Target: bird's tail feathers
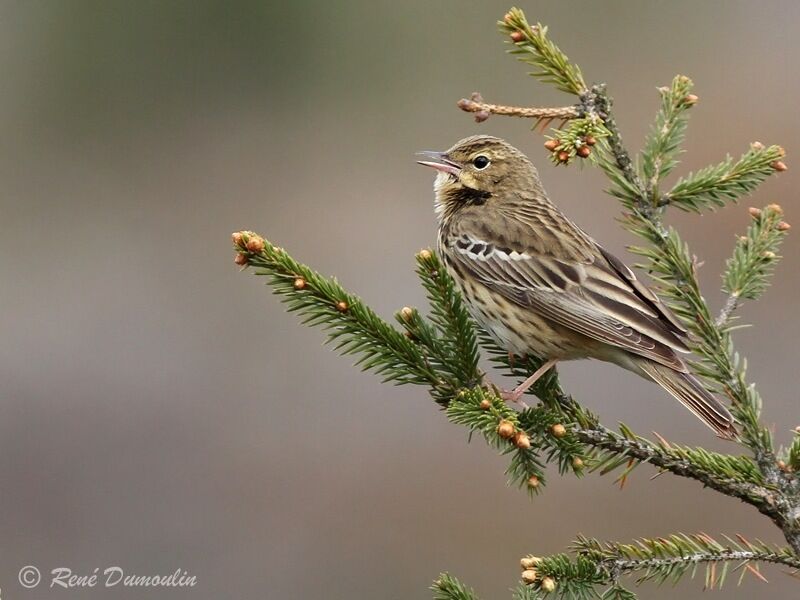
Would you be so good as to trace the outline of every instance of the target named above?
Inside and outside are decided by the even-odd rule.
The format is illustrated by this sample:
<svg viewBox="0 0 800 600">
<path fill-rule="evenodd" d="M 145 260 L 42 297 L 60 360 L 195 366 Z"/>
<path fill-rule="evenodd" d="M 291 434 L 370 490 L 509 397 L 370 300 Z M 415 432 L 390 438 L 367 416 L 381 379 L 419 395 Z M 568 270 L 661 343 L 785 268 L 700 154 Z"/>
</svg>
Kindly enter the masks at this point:
<svg viewBox="0 0 800 600">
<path fill-rule="evenodd" d="M 663 365 L 650 361 L 640 361 L 639 366 L 647 376 L 662 387 L 685 406 L 717 434 L 721 439 L 734 440 L 738 436 L 734 423 L 734 419 L 726 407 L 709 392 L 702 385 L 692 374 L 676 371 Z"/>
</svg>

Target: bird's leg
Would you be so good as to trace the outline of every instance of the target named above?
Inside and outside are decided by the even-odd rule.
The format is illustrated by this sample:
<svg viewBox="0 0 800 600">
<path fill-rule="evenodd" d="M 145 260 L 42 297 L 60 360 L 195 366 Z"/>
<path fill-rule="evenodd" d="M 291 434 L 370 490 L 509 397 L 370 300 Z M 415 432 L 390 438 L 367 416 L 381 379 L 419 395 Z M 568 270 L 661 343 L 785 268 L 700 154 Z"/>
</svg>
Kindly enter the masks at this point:
<svg viewBox="0 0 800 600">
<path fill-rule="evenodd" d="M 520 399 L 525 392 L 539 379 L 553 367 L 555 366 L 558 361 L 557 359 L 551 359 L 546 362 L 529 377 L 516 388 L 511 391 L 501 391 L 501 397 L 506 401 L 520 403 Z"/>
</svg>

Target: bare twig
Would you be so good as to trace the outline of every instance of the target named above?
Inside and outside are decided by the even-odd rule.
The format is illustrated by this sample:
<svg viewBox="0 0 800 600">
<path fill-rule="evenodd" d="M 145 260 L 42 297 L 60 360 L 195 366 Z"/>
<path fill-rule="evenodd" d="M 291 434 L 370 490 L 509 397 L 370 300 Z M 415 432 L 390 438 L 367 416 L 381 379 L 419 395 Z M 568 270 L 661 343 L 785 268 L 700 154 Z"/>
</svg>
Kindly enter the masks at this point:
<svg viewBox="0 0 800 600">
<path fill-rule="evenodd" d="M 535 119 L 539 121 L 568 120 L 580 117 L 580 111 L 578 106 L 549 107 L 523 107 L 492 104 L 484 102 L 479 93 L 474 92 L 469 99 L 463 98 L 456 104 L 462 111 L 474 113 L 477 121 L 484 121 L 492 114 Z"/>
</svg>

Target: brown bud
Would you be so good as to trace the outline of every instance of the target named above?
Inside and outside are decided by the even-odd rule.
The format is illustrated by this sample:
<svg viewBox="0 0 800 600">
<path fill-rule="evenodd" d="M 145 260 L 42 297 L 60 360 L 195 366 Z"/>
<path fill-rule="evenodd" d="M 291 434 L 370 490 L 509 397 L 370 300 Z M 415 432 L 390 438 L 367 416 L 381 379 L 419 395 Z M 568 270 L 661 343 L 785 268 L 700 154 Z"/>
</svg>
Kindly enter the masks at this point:
<svg viewBox="0 0 800 600">
<path fill-rule="evenodd" d="M 306 288 L 307 283 L 305 279 L 301 277 L 297 277 L 294 281 L 293 287 L 297 290 L 302 290 Z"/>
<path fill-rule="evenodd" d="M 336 309 L 340 312 L 345 312 L 347 311 L 349 307 L 346 301 L 340 301 L 336 303 Z"/>
<path fill-rule="evenodd" d="M 584 138 L 584 140 L 585 144 L 589 146 L 594 146 L 597 142 L 596 138 L 593 136 L 589 135 Z"/>
<path fill-rule="evenodd" d="M 767 260 L 771 260 L 775 258 L 776 256 L 775 252 L 770 251 L 766 251 L 762 253 L 762 257 Z"/>
<path fill-rule="evenodd" d="M 479 111 L 474 114 L 474 118 L 475 122 L 480 123 L 485 121 L 489 118 L 491 114 L 489 111 L 485 110 L 480 110 L 482 111 Z"/>
<path fill-rule="evenodd" d="M 591 153 L 591 149 L 588 145 L 584 145 L 577 149 L 577 155 L 581 157 L 582 158 L 587 158 Z"/>
<path fill-rule="evenodd" d="M 783 210 L 781 206 L 780 205 L 776 203 L 772 203 L 767 206 L 767 210 L 768 209 L 781 215 L 783 214 Z"/>
<path fill-rule="evenodd" d="M 555 580 L 549 577 L 544 577 L 541 582 L 541 589 L 548 593 L 550 593 L 554 591 L 556 587 L 556 583 Z"/>
<path fill-rule="evenodd" d="M 782 157 L 784 157 L 786 153 L 785 149 L 784 148 L 779 146 L 778 149 L 779 155 Z"/>
<path fill-rule="evenodd" d="M 699 99 L 697 95 L 693 94 L 690 94 L 685 97 L 684 102 L 686 105 L 691 106 L 697 103 Z"/>
<path fill-rule="evenodd" d="M 770 166 L 776 171 L 781 172 L 788 170 L 788 166 L 782 161 L 776 161 L 770 164 Z"/>
<path fill-rule="evenodd" d="M 475 103 L 471 100 L 463 98 L 457 102 L 458 108 L 468 111 L 475 107 Z"/>
<path fill-rule="evenodd" d="M 743 235 L 738 237 L 739 241 L 744 244 L 748 243 L 749 239 L 747 236 Z"/>
<path fill-rule="evenodd" d="M 525 36 L 523 32 L 518 30 L 511 33 L 510 36 L 513 42 L 518 43 L 524 40 Z"/>
<path fill-rule="evenodd" d="M 538 565 L 541 559 L 537 557 L 533 556 L 527 556 L 520 559 L 520 565 L 523 570 L 529 570 L 534 569 L 535 566 Z"/>
<path fill-rule="evenodd" d="M 255 236 L 250 238 L 247 242 L 246 247 L 249 252 L 254 253 L 260 253 L 264 248 L 264 240 L 257 236 Z"/>
<path fill-rule="evenodd" d="M 777 467 L 782 470 L 786 470 L 787 466 L 786 462 L 783 460 L 778 460 L 776 463 Z"/>
<path fill-rule="evenodd" d="M 504 15 L 503 20 L 505 23 L 510 24 L 513 18 L 510 12 Z"/>
<path fill-rule="evenodd" d="M 537 573 L 534 569 L 527 569 L 522 572 L 521 577 L 522 581 L 526 584 L 533 584 L 536 580 Z"/>
<path fill-rule="evenodd" d="M 562 438 L 566 435 L 567 431 L 565 427 L 561 424 L 554 424 L 551 428 L 551 432 L 554 437 L 558 438 Z"/>
<path fill-rule="evenodd" d="M 765 148 L 764 144 L 758 141 L 756 141 L 751 143 L 751 149 L 758 151 L 760 151 L 764 149 Z"/>
<path fill-rule="evenodd" d="M 479 405 L 479 407 L 483 410 L 487 410 L 491 407 L 491 403 L 488 399 L 484 398 L 485 399 L 482 399 Z"/>
<path fill-rule="evenodd" d="M 800 434 L 800 425 L 794 428 L 794 432 L 798 434 Z"/>
<path fill-rule="evenodd" d="M 791 225 L 784 221 L 782 221 L 778 223 L 777 228 L 779 231 L 787 231 L 791 229 Z"/>
<path fill-rule="evenodd" d="M 400 311 L 400 316 L 405 322 L 409 322 L 413 318 L 414 314 L 414 310 L 412 308 L 405 306 Z"/>
<path fill-rule="evenodd" d="M 531 449 L 531 443 L 530 438 L 525 432 L 519 431 L 514 436 L 513 441 L 516 446 L 521 449 Z"/>
<path fill-rule="evenodd" d="M 754 218 L 757 218 L 761 216 L 761 209 L 759 209 L 755 207 L 750 207 L 748 210 L 749 214 Z"/>
<path fill-rule="evenodd" d="M 575 470 L 581 470 L 584 466 L 584 461 L 579 457 L 574 457 L 572 461 L 572 465 Z"/>
<path fill-rule="evenodd" d="M 558 152 L 557 157 L 558 161 L 564 163 L 568 162 L 569 158 L 569 153 L 563 150 Z"/>
<path fill-rule="evenodd" d="M 538 488 L 540 484 L 540 480 L 539 479 L 536 475 L 532 475 L 528 480 L 527 483 L 528 487 L 534 489 Z"/>
<path fill-rule="evenodd" d="M 548 139 L 544 144 L 544 146 L 548 151 L 553 152 L 560 145 L 560 141 L 555 139 Z"/>
<path fill-rule="evenodd" d="M 509 439 L 514 435 L 515 431 L 514 425 L 509 421 L 504 419 L 499 422 L 497 429 L 497 432 L 499 436 L 505 439 Z"/>
<path fill-rule="evenodd" d="M 248 257 L 246 254 L 242 253 L 238 253 L 235 257 L 234 262 L 238 265 L 243 266 L 248 264 Z"/>
<path fill-rule="evenodd" d="M 242 232 L 234 232 L 231 237 L 232 237 L 233 244 L 238 247 L 242 245 L 243 237 L 243 236 Z"/>
<path fill-rule="evenodd" d="M 419 257 L 424 260 L 429 260 L 432 258 L 432 254 L 430 250 L 426 249 L 422 249 L 418 254 Z"/>
</svg>

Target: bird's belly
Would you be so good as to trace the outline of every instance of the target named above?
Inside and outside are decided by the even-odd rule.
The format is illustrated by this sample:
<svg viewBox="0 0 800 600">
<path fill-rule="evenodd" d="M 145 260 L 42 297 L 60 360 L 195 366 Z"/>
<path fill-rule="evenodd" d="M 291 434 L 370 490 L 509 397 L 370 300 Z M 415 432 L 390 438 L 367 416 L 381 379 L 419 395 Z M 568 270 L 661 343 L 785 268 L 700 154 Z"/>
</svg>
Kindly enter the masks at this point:
<svg viewBox="0 0 800 600">
<path fill-rule="evenodd" d="M 590 352 L 591 341 L 581 335 L 571 331 L 540 316 L 533 311 L 513 303 L 477 282 L 465 282 L 457 277 L 456 281 L 469 310 L 474 318 L 494 339 L 500 346 L 516 355 L 528 355 L 550 359 L 568 360 L 586 357 Z"/>
</svg>

